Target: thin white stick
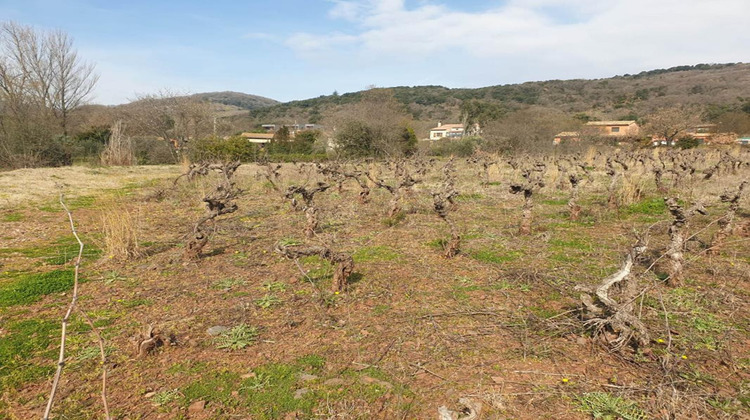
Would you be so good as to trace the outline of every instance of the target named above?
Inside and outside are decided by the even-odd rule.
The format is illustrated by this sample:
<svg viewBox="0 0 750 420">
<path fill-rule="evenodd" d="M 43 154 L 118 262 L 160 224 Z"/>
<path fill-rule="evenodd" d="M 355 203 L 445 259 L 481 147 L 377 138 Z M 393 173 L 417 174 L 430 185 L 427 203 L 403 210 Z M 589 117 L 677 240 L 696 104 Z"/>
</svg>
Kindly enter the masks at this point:
<svg viewBox="0 0 750 420">
<path fill-rule="evenodd" d="M 63 194 L 60 194 L 59 201 L 61 205 L 66 212 L 70 223 L 73 234 L 79 244 L 79 253 L 75 264 L 73 292 L 71 301 L 65 314 L 62 320 L 61 340 L 60 349 L 56 372 L 54 376 L 52 387 L 43 417 L 43 420 L 48 420 L 50 415 L 54 399 L 56 393 L 63 368 L 65 364 L 65 349 L 67 330 L 67 325 L 71 314 L 75 307 L 78 298 L 79 274 L 79 269 L 83 251 L 84 245 L 77 234 L 73 220 L 72 215 L 63 200 Z"/>
</svg>

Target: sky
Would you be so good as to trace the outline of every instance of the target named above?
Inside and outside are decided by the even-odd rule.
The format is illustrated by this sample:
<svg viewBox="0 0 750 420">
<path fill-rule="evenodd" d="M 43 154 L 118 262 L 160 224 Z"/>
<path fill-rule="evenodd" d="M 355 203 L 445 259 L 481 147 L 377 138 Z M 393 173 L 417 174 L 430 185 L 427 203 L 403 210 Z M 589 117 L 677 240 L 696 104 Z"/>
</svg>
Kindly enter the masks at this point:
<svg viewBox="0 0 750 420">
<path fill-rule="evenodd" d="M 100 78 L 91 102 L 116 105 L 159 90 L 187 93 L 231 90 L 287 101 L 361 90 L 369 86 L 443 85 L 449 87 L 476 87 L 554 79 L 599 78 L 654 69 L 702 63 L 750 62 L 750 0 L 307 0 L 149 0 L 0 0 L 0 21 L 11 20 L 43 30 L 62 29 L 72 36 L 81 58 L 95 64 Z"/>
</svg>

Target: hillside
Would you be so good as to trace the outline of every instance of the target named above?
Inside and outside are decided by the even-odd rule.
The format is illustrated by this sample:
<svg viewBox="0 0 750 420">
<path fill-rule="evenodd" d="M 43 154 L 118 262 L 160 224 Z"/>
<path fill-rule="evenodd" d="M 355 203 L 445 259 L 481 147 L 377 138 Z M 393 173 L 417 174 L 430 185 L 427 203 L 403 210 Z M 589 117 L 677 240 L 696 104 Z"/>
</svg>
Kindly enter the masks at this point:
<svg viewBox="0 0 750 420">
<path fill-rule="evenodd" d="M 221 92 L 208 92 L 191 95 L 191 97 L 196 99 L 205 100 L 216 103 L 233 106 L 239 108 L 250 110 L 262 108 L 279 104 L 281 102 L 268 98 L 239 92 L 227 91 Z"/>
<path fill-rule="evenodd" d="M 472 89 L 437 86 L 393 87 L 394 96 L 405 105 L 416 120 L 432 121 L 458 118 L 460 103 L 469 100 L 478 100 L 501 105 L 509 111 L 534 106 L 549 108 L 572 114 L 584 113 L 600 118 L 641 117 L 659 107 L 677 104 L 693 104 L 705 107 L 734 108 L 740 107 L 745 98 L 750 98 L 750 64 L 743 63 L 729 64 L 703 64 L 646 71 L 633 75 L 626 74 L 603 79 L 587 80 L 553 80 L 494 86 Z M 293 120 L 317 122 L 360 100 L 361 92 L 353 92 L 279 104 L 251 111 L 250 116 L 253 123 L 270 122 L 282 122 Z"/>
</svg>

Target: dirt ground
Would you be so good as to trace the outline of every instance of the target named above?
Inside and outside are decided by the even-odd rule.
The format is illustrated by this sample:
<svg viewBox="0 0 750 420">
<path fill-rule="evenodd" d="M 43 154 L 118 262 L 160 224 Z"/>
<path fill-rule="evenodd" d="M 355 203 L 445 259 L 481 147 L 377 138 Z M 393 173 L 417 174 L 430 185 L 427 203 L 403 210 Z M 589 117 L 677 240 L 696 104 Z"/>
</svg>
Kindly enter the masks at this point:
<svg viewBox="0 0 750 420">
<path fill-rule="evenodd" d="M 704 180 L 697 176 L 674 187 L 672 176 L 664 177 L 671 191 L 657 192 L 650 171 L 631 167 L 622 183 L 618 210 L 607 205 L 608 180 L 601 158 L 592 157 L 595 177 L 581 186 L 582 218 L 571 222 L 567 204 L 570 191 L 557 189 L 555 164 L 549 163 L 545 187 L 536 194 L 531 235 L 518 235 L 523 197 L 509 193 L 508 184 L 521 178 L 504 160 L 491 168 L 489 185 L 481 185 L 478 166 L 457 160 L 456 207 L 449 213 L 461 232 L 461 252 L 456 258 L 444 258 L 441 247 L 449 235 L 448 226 L 434 213 L 431 193 L 440 185 L 442 161 L 437 161 L 403 199 L 403 212 L 388 219 L 389 193 L 373 187 L 370 204 L 358 203 L 359 186 L 353 181 L 314 196 L 322 223 L 314 239 L 304 237 L 305 216 L 267 182 L 256 164 L 243 164 L 234 177 L 242 192 L 236 212 L 220 217 L 199 261 L 186 261 L 182 256 L 195 222 L 206 212 L 202 200 L 222 179 L 216 173 L 171 185 L 182 167 L 83 168 L 31 169 L 0 173 L 0 417 L 14 419 L 40 418 L 48 397 L 59 345 L 60 321 L 70 300 L 73 261 L 78 250 L 56 197 L 63 191 L 85 245 L 79 303 L 105 341 L 109 408 L 116 419 L 438 419 L 440 407 L 459 413 L 480 407 L 480 419 L 615 419 L 750 418 L 750 307 L 750 259 L 747 232 L 738 228 L 717 256 L 705 252 L 727 207 L 718 196 L 750 176 L 749 166 Z M 632 233 L 652 227 L 646 259 L 635 264 L 635 313 L 649 331 L 648 345 L 613 350 L 614 331 L 596 334 L 580 320 L 581 298 L 576 286 L 595 286 L 619 268 L 635 239 Z M 72 318 L 68 339 L 67 360 L 53 410 L 53 419 L 103 419 L 99 355 L 94 333 L 79 313 Z M 684 279 L 678 286 L 664 283 L 670 217 L 662 196 L 678 196 L 685 204 L 701 199 L 709 212 L 690 219 Z M 346 291 L 331 293 L 332 265 L 316 256 L 289 261 L 273 250 L 280 243 L 323 244 L 353 257 L 355 266 Z M 112 231 L 104 228 L 110 220 L 125 220 L 136 231 L 138 256 L 123 260 L 111 255 Z M 311 169 L 285 163 L 278 182 L 282 188 L 325 179 Z M 746 196 L 734 221 L 744 227 L 750 218 Z M 153 335 L 160 345 L 139 355 L 139 345 Z M 701 164 L 705 170 L 718 155 L 710 153 Z M 376 171 L 386 180 L 392 175 L 380 164 Z"/>
</svg>

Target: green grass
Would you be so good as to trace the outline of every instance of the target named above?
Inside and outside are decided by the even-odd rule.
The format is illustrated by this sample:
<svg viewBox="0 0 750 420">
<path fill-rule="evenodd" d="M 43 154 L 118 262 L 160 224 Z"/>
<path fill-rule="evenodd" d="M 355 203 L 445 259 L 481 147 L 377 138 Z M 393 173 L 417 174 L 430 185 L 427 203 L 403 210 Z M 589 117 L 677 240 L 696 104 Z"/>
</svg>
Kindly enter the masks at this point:
<svg viewBox="0 0 750 420">
<path fill-rule="evenodd" d="M 484 249 L 482 250 L 472 251 L 468 254 L 476 260 L 487 263 L 501 264 L 511 262 L 520 258 L 525 254 L 521 251 L 508 251 L 501 253 L 497 251 L 489 249 Z"/>
<path fill-rule="evenodd" d="M 92 207 L 96 201 L 96 197 L 92 196 L 78 196 L 80 197 L 69 198 L 65 198 L 65 203 L 69 210 L 73 210 Z M 50 212 L 60 212 L 64 211 L 58 200 L 38 207 L 39 211 Z"/>
<path fill-rule="evenodd" d="M 50 265 L 63 265 L 77 256 L 79 251 L 79 244 L 72 235 L 59 238 L 50 244 L 40 246 L 21 248 L 6 248 L 0 249 L 0 257 L 9 257 L 15 255 L 20 255 L 24 257 L 40 259 L 44 263 Z M 98 258 L 101 254 L 101 250 L 94 246 L 88 241 L 84 240 L 84 251 L 83 256 L 86 258 Z"/>
<path fill-rule="evenodd" d="M 567 199 L 551 199 L 547 200 L 542 200 L 541 203 L 545 205 L 558 206 L 563 205 L 567 205 L 567 204 L 569 200 Z"/>
<path fill-rule="evenodd" d="M 3 214 L 1 220 L 4 222 L 17 222 L 23 220 L 24 218 L 23 214 L 16 212 L 11 212 L 13 213 L 9 213 Z"/>
<path fill-rule="evenodd" d="M 593 416 L 594 419 L 613 420 L 644 420 L 648 418 L 646 414 L 641 410 L 635 402 L 608 393 L 598 392 L 594 392 L 584 394 L 576 398 L 576 402 L 580 410 Z"/>
<path fill-rule="evenodd" d="M 7 324 L 2 327 L 8 332 L 0 340 L 0 390 L 11 389 L 20 389 L 21 385 L 50 375 L 54 372 L 55 364 L 54 354 L 56 349 L 50 347 L 56 340 L 60 326 L 57 322 L 30 319 Z M 31 361 L 39 357 L 49 358 L 49 364 L 37 364 Z"/>
<path fill-rule="evenodd" d="M 649 198 L 651 199 L 646 199 L 639 202 L 623 208 L 622 213 L 629 215 L 637 214 L 644 215 L 661 215 L 666 213 L 667 209 L 663 199 L 661 198 Z"/>
<path fill-rule="evenodd" d="M 375 262 L 392 261 L 401 259 L 402 255 L 392 248 L 385 246 L 373 246 L 371 247 L 365 247 L 361 248 L 354 253 L 352 257 L 353 257 L 355 263 Z"/>
<path fill-rule="evenodd" d="M 590 252 L 593 248 L 591 244 L 583 240 L 577 239 L 565 240 L 557 239 L 553 239 L 549 241 L 550 249 L 557 250 L 572 249 L 584 252 Z"/>
<path fill-rule="evenodd" d="M 37 301 L 42 297 L 46 295 L 68 291 L 72 288 L 74 280 L 74 273 L 72 269 L 65 269 L 42 273 L 34 273 L 24 274 L 8 279 L 0 283 L 0 308 L 18 305 L 25 305 L 33 303 Z"/>
</svg>

